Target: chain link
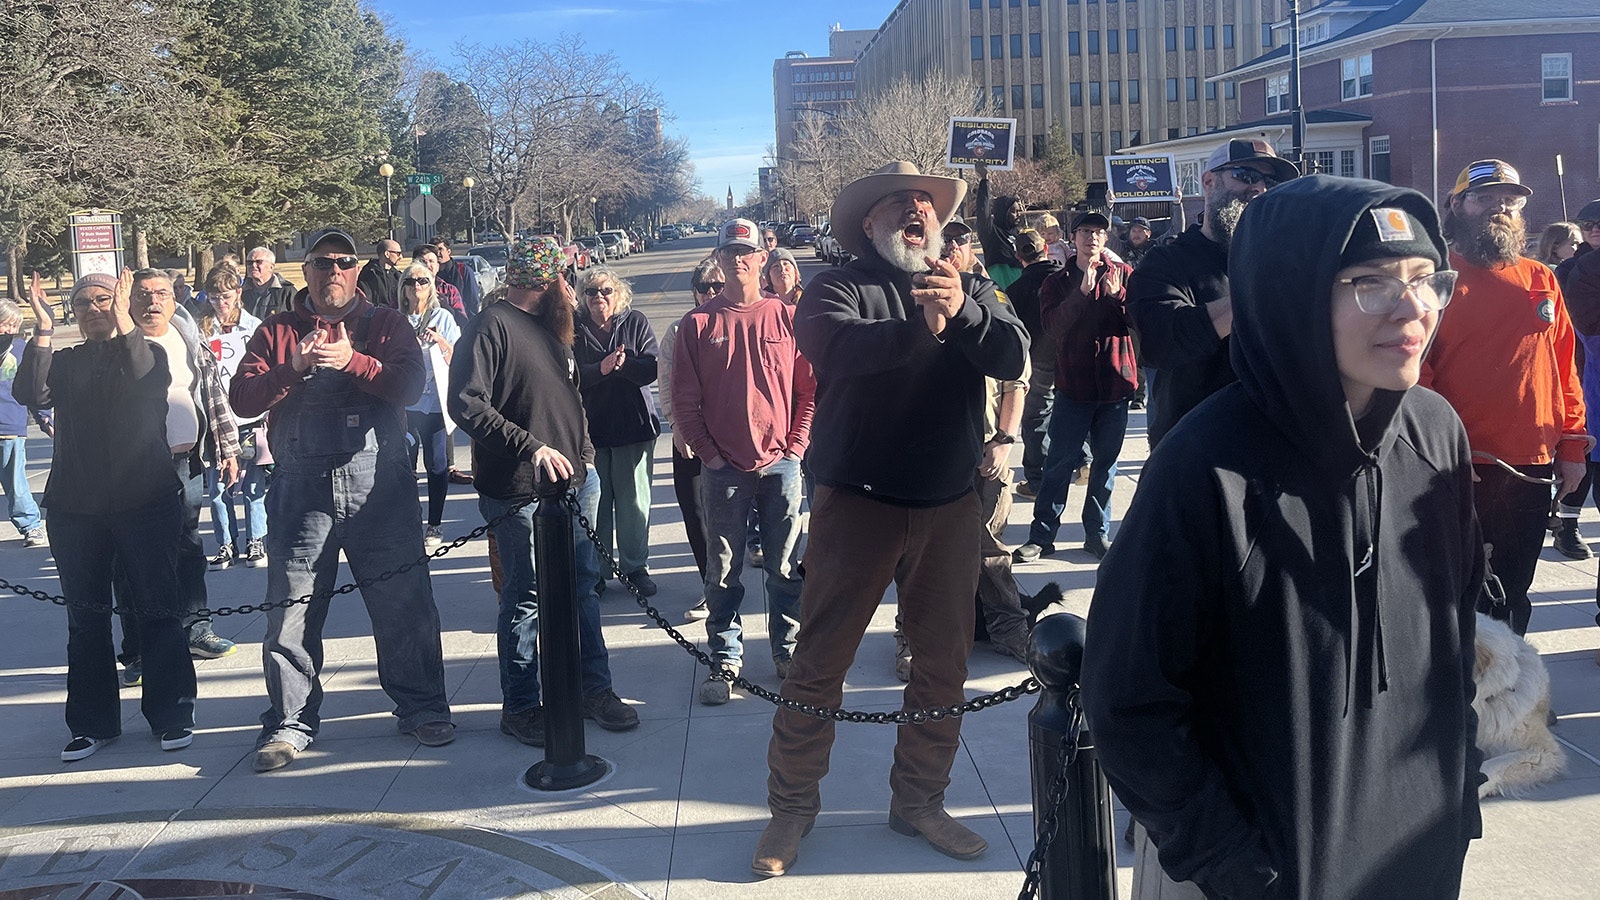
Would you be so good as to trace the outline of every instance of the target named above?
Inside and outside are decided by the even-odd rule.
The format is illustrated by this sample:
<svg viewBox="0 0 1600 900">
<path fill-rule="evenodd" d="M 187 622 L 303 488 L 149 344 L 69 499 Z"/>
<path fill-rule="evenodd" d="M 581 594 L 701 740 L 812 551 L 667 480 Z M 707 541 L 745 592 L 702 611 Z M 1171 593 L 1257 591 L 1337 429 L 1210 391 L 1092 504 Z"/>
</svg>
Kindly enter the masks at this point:
<svg viewBox="0 0 1600 900">
<path fill-rule="evenodd" d="M 1078 754 L 1078 743 L 1083 721 L 1083 713 L 1079 703 L 1077 689 L 1073 689 L 1066 700 L 1073 714 L 1069 726 L 1062 735 L 1056 756 L 1062 759 L 1062 763 L 1055 773 L 1047 794 L 1046 812 L 1040 824 L 1037 842 L 1024 867 L 1025 879 L 1017 900 L 1033 900 L 1038 890 L 1044 859 L 1059 830 L 1058 814 L 1062 807 L 1069 785 L 1068 773 L 1075 764 Z"/>
<path fill-rule="evenodd" d="M 908 711 L 857 711 L 811 705 L 788 698 L 752 682 L 712 659 L 692 641 L 681 634 L 622 573 L 619 566 L 579 508 L 575 493 L 569 492 L 566 499 L 567 505 L 609 572 L 632 594 L 646 615 L 681 647 L 709 670 L 711 675 L 767 702 L 807 716 L 841 722 L 881 724 L 920 724 L 960 716 L 1021 698 L 1039 691 L 1040 685 L 1032 676 L 1016 685 L 970 699 L 961 704 Z"/>
<path fill-rule="evenodd" d="M 534 498 L 516 504 L 491 520 L 454 540 L 392 570 L 322 591 L 309 593 L 296 598 L 200 609 L 192 615 L 199 618 L 206 618 L 264 612 L 327 599 L 378 584 L 427 564 L 433 559 L 440 558 L 489 532 L 494 527 L 538 500 Z M 71 603 L 64 597 L 29 588 L 0 577 L 0 591 L 8 590 L 16 594 L 60 606 L 121 614 L 138 613 L 125 607 L 105 607 L 88 604 Z"/>
</svg>

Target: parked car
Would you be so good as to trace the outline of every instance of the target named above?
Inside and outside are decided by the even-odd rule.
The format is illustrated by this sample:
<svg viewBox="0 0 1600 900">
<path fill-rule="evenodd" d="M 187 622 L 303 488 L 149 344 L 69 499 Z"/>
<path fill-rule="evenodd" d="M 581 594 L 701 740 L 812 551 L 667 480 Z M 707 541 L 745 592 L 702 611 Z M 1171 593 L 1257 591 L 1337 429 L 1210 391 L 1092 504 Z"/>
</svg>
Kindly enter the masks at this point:
<svg viewBox="0 0 1600 900">
<path fill-rule="evenodd" d="M 508 255 L 507 247 L 502 244 L 473 246 L 463 260 L 468 265 L 473 266 L 481 292 L 485 295 L 497 288 L 503 278 Z"/>
<path fill-rule="evenodd" d="M 680 235 L 677 226 L 672 224 L 662 225 L 659 231 L 659 240 L 664 241 L 673 241 L 678 239 Z"/>
<path fill-rule="evenodd" d="M 818 232 L 816 240 L 813 245 L 816 258 L 832 263 L 832 250 L 837 244 L 831 233 L 831 224 L 825 224 Z"/>
<path fill-rule="evenodd" d="M 600 232 L 600 237 L 605 240 L 609 249 L 616 248 L 618 257 L 626 257 L 633 252 L 633 241 L 624 229 L 610 229 Z"/>
<path fill-rule="evenodd" d="M 814 246 L 817 238 L 817 232 L 811 225 L 794 225 L 789 232 L 787 244 L 788 248 L 798 248 L 804 246 Z"/>
<path fill-rule="evenodd" d="M 587 253 L 592 262 L 602 264 L 610 258 L 606 242 L 596 235 L 584 235 L 574 239 L 575 243 Z"/>
</svg>

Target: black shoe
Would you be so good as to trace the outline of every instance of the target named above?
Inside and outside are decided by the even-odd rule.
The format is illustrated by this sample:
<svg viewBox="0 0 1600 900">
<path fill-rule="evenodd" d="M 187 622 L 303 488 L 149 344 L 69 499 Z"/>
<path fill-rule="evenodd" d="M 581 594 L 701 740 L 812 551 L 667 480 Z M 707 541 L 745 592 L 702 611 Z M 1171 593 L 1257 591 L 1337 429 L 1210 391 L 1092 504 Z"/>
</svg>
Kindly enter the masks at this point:
<svg viewBox="0 0 1600 900">
<path fill-rule="evenodd" d="M 526 711 L 515 713 L 503 713 L 500 722 L 501 733 L 511 736 L 523 744 L 541 748 L 546 746 L 546 737 L 544 708 L 540 706 Z"/>
<path fill-rule="evenodd" d="M 1561 525 L 1554 532 L 1553 546 L 1561 555 L 1574 560 L 1584 560 L 1592 558 L 1594 554 L 1578 532 L 1576 519 L 1561 519 Z"/>
<path fill-rule="evenodd" d="M 1015 486 L 1015 493 L 1019 496 L 1025 498 L 1032 499 L 1037 497 L 1038 491 L 1037 486 L 1030 482 L 1024 482 Z"/>
<path fill-rule="evenodd" d="M 228 568 L 232 566 L 236 560 L 237 555 L 231 546 L 225 545 L 220 548 L 218 553 L 207 562 L 210 569 L 220 571 Z"/>
<path fill-rule="evenodd" d="M 173 751 L 186 748 L 192 744 L 193 739 L 192 728 L 178 728 L 164 732 L 159 736 L 162 751 Z"/>
<path fill-rule="evenodd" d="M 622 702 L 614 690 L 609 689 L 584 697 L 584 717 L 595 721 L 601 728 L 611 731 L 625 731 L 637 727 L 639 720 L 637 713 L 630 707 Z"/>
<path fill-rule="evenodd" d="M 125 662 L 121 680 L 121 687 L 128 688 L 139 686 L 142 682 L 142 659 L 137 657 Z"/>
<path fill-rule="evenodd" d="M 1054 555 L 1055 549 L 1053 545 L 1030 542 L 1026 543 L 1013 552 L 1012 557 L 1015 563 L 1030 563 L 1038 561 L 1042 557 Z"/>
<path fill-rule="evenodd" d="M 640 570 L 625 575 L 624 580 L 635 588 L 642 597 L 653 597 L 658 591 L 658 587 L 646 571 Z"/>
<path fill-rule="evenodd" d="M 86 736 L 75 736 L 64 748 L 61 753 L 61 759 L 66 762 L 77 761 L 92 755 L 115 738 L 97 738 Z"/>
<path fill-rule="evenodd" d="M 1094 534 L 1087 537 L 1083 545 L 1083 549 L 1098 559 L 1103 559 L 1112 545 L 1110 540 L 1097 534 Z"/>
</svg>

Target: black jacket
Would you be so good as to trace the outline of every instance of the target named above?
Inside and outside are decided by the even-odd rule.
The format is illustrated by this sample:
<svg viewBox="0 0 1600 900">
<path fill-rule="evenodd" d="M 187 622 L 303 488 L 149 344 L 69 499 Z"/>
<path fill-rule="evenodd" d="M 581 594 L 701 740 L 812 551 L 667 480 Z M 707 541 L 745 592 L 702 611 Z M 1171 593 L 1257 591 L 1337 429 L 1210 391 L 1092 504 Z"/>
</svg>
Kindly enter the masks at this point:
<svg viewBox="0 0 1600 900">
<path fill-rule="evenodd" d="M 1082 670 L 1082 697 L 1102 765 L 1119 798 L 1150 833 L 1163 867 L 1174 880 L 1193 880 L 1210 898 L 1455 899 L 1467 843 L 1480 833 L 1473 669 L 1476 608 L 1486 564 L 1474 508 L 1469 450 L 1463 426 L 1443 398 L 1425 388 L 1377 392 L 1359 422 L 1352 418 L 1335 364 L 1330 309 L 1338 258 L 1358 216 L 1373 206 L 1404 206 L 1429 226 L 1442 256 L 1433 207 L 1415 191 L 1362 180 L 1312 175 L 1273 189 L 1247 207 L 1232 263 L 1234 318 L 1232 357 L 1240 379 L 1195 408 L 1151 455 L 1116 542 L 1098 570 Z"/>
<path fill-rule="evenodd" d="M 402 271 L 397 267 L 389 266 L 386 260 L 380 257 L 366 263 L 359 274 L 357 284 L 358 288 L 370 302 L 377 306 L 397 309 Z"/>
<path fill-rule="evenodd" d="M 1013 307 L 1015 313 L 1026 329 L 1031 341 L 1036 345 L 1040 343 L 1042 332 L 1039 288 L 1050 275 L 1060 270 L 1061 266 L 1047 257 L 1025 267 L 1020 275 L 1005 292 Z"/>
<path fill-rule="evenodd" d="M 290 310 L 297 289 L 279 275 L 275 274 L 265 285 L 256 285 L 247 278 L 244 282 L 240 301 L 241 307 L 262 321 L 277 313 Z"/>
<path fill-rule="evenodd" d="M 1148 435 L 1153 448 L 1178 420 L 1215 391 L 1237 380 L 1229 361 L 1228 339 L 1219 338 L 1204 307 L 1208 302 L 1229 296 L 1228 249 L 1205 237 L 1196 224 L 1169 243 L 1159 244 L 1147 252 L 1129 280 L 1128 306 L 1138 333 L 1141 365 L 1159 370 L 1152 383 L 1156 416 L 1148 423 Z"/>
<path fill-rule="evenodd" d="M 619 447 L 654 440 L 661 432 L 648 386 L 657 380 L 658 345 L 647 316 L 641 310 L 629 309 L 618 316 L 610 335 L 605 334 L 585 315 L 579 319 L 574 350 L 579 366 L 580 388 L 587 417 L 590 437 L 596 447 Z M 605 376 L 601 374 L 600 361 L 620 347 L 625 349 L 625 362 Z"/>
<path fill-rule="evenodd" d="M 1024 370 L 1029 340 L 1020 322 L 987 279 L 966 275 L 967 299 L 940 339 L 933 336 L 910 295 L 911 276 L 872 255 L 820 273 L 808 283 L 796 310 L 795 339 L 817 375 L 817 403 L 806 461 L 818 482 L 901 506 L 928 507 L 949 503 L 969 492 L 984 436 L 984 410 L 987 398 L 983 376 L 1017 380 Z"/>
<path fill-rule="evenodd" d="M 538 474 L 532 458 L 539 449 L 547 445 L 562 453 L 575 467 L 573 486 L 582 485 L 585 465 L 593 465 L 594 451 L 587 434 L 584 411 L 578 392 L 577 365 L 571 348 L 561 343 L 540 318 L 507 302 L 499 302 L 471 319 L 455 347 L 445 401 L 448 414 L 474 441 L 474 486 L 481 495 L 515 502 L 533 497 Z"/>
</svg>

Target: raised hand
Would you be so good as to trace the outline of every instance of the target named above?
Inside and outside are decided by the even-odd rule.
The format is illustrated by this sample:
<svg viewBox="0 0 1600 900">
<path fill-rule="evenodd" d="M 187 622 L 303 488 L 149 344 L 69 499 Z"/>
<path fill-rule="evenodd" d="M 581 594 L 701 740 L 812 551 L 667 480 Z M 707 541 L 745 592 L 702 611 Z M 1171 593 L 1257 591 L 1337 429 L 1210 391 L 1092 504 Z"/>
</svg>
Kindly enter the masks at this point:
<svg viewBox="0 0 1600 900">
<path fill-rule="evenodd" d="M 125 267 L 119 276 L 117 284 L 113 292 L 112 312 L 116 323 L 114 334 L 119 335 L 133 334 L 137 329 L 131 317 L 130 302 L 132 287 L 134 279 L 132 270 Z"/>
<path fill-rule="evenodd" d="M 48 336 L 53 334 L 55 324 L 53 314 L 39 275 L 36 270 L 31 276 L 29 283 L 28 299 L 36 321 L 35 333 L 39 336 Z"/>
<path fill-rule="evenodd" d="M 932 272 L 913 276 L 912 300 L 923 310 L 926 324 L 934 335 L 942 334 L 950 318 L 958 314 L 964 304 L 965 294 L 958 269 L 949 261 L 926 258 L 925 262 L 929 265 Z"/>
</svg>

